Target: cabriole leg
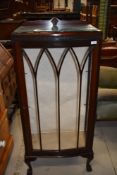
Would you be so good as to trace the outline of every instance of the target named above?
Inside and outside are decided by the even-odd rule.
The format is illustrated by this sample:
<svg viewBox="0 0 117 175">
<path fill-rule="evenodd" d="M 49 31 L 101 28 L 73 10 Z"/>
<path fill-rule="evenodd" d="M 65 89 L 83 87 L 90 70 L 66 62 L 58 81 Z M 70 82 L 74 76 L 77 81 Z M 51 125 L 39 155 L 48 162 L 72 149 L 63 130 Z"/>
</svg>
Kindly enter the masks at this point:
<svg viewBox="0 0 117 175">
<path fill-rule="evenodd" d="M 28 164 L 29 169 L 28 167 L 27 171 L 27 175 L 32 175 L 32 169 L 31 164 Z"/>
<path fill-rule="evenodd" d="M 93 153 L 94 152 L 90 153 L 90 155 L 87 160 L 86 165 L 86 170 L 89 172 L 93 171 L 92 170 L 91 164 L 90 164 L 93 159 Z"/>
<path fill-rule="evenodd" d="M 27 174 L 28 175 L 32 175 L 32 170 L 31 161 L 27 159 L 25 159 L 25 163 L 28 165 Z"/>
<path fill-rule="evenodd" d="M 86 168 L 87 171 L 90 172 L 92 171 L 92 166 L 91 168 L 90 161 L 91 163 L 92 159 L 87 159 Z"/>
</svg>

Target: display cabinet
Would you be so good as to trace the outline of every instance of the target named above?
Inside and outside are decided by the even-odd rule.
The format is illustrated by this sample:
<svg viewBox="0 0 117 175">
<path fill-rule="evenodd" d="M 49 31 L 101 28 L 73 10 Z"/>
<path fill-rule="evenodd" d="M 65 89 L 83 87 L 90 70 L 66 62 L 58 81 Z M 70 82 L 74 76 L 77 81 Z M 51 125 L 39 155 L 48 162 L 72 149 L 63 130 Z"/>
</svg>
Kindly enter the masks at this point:
<svg viewBox="0 0 117 175">
<path fill-rule="evenodd" d="M 14 31 L 12 35 L 12 41 L 15 53 L 15 68 L 16 68 L 19 91 L 21 114 L 25 147 L 25 161 L 29 168 L 27 172 L 28 175 L 32 174 L 32 168 L 30 162 L 39 157 L 53 156 L 60 157 L 82 156 L 88 159 L 86 165 L 87 171 L 91 171 L 90 161 L 93 159 L 93 145 L 94 129 L 96 114 L 96 104 L 98 80 L 99 64 L 100 53 L 101 33 L 100 31 L 91 25 L 88 25 L 79 21 L 69 21 L 61 20 L 54 18 L 50 20 L 28 21 Z"/>
</svg>

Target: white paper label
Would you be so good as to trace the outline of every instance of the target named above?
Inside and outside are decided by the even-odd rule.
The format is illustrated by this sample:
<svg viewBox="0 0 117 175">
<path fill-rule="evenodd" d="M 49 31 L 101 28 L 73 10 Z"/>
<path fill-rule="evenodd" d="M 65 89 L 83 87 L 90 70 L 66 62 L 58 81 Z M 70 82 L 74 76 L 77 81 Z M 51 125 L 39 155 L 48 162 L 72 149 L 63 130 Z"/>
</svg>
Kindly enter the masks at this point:
<svg viewBox="0 0 117 175">
<path fill-rule="evenodd" d="M 97 41 L 91 41 L 91 45 L 97 44 Z"/>
</svg>

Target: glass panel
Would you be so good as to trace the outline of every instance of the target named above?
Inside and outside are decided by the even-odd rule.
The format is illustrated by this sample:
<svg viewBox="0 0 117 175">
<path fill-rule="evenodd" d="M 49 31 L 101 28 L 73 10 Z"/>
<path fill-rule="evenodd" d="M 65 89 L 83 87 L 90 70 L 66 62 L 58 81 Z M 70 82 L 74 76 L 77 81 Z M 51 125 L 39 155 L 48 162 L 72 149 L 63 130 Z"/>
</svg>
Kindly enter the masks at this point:
<svg viewBox="0 0 117 175">
<path fill-rule="evenodd" d="M 85 128 L 85 122 L 86 112 L 87 100 L 86 102 L 87 98 L 86 100 L 87 96 L 88 80 L 88 72 L 91 70 L 88 70 L 89 66 L 88 68 L 89 60 L 89 55 L 87 59 L 87 60 L 84 66 L 84 68 L 82 74 L 82 81 L 81 96 L 81 105 L 80 109 L 81 107 L 80 111 L 81 109 L 80 116 L 80 134 L 79 143 L 79 147 L 80 147 L 84 146 L 86 142 L 85 131 L 86 131 Z"/>
<path fill-rule="evenodd" d="M 61 149 L 74 148 L 76 148 L 77 139 L 76 128 L 76 120 L 77 122 L 76 113 L 76 106 L 77 98 L 76 100 L 77 88 L 77 76 L 76 67 L 72 57 L 69 51 L 68 52 L 63 63 L 60 74 L 60 119 L 61 137 Z"/>
<path fill-rule="evenodd" d="M 64 48 L 50 48 L 47 50 L 49 50 L 53 58 L 55 63 L 56 63 L 57 66 L 58 64 L 58 63 L 62 54 L 64 50 Z"/>
<path fill-rule="evenodd" d="M 41 128 L 42 136 L 42 149 L 53 150 L 58 149 L 58 142 L 57 123 L 57 117 L 56 112 L 57 114 L 56 107 L 56 98 L 55 83 L 54 68 L 52 64 L 50 62 L 45 52 L 44 53 L 42 56 L 38 69 L 37 76 L 38 94 L 39 103 L 40 117 Z"/>
<path fill-rule="evenodd" d="M 35 85 L 34 78 L 35 80 L 33 69 L 33 67 L 28 56 L 31 56 L 32 57 L 33 53 L 33 49 L 29 50 L 30 49 L 23 49 L 26 51 L 27 57 L 24 53 L 23 61 L 24 59 L 24 66 L 25 76 L 27 92 L 28 103 L 29 111 L 31 132 L 32 136 L 32 140 L 33 148 L 35 149 L 39 149 L 40 147 L 40 142 L 39 135 L 37 136 L 35 135 L 39 132 L 38 119 L 36 104 L 35 89 Z M 34 58 L 30 60 L 36 60 L 36 57 L 33 57 Z"/>
<path fill-rule="evenodd" d="M 30 61 L 34 69 L 34 66 L 37 59 L 37 57 L 41 49 L 37 48 L 39 49 L 33 48 L 35 49 L 30 49 L 32 48 L 28 49 L 26 49 L 28 48 L 24 49 L 27 55 L 30 59 Z"/>
<path fill-rule="evenodd" d="M 67 48 L 45 49 L 25 49 L 24 57 L 24 64 L 26 84 L 28 101 L 30 121 L 33 149 L 51 150 L 66 149 L 73 148 L 77 148 L 85 146 L 85 129 L 86 101 L 87 93 L 88 75 L 89 69 L 88 71 L 89 56 L 85 56 L 88 51 L 88 47 L 79 47 L 77 48 Z"/>
</svg>

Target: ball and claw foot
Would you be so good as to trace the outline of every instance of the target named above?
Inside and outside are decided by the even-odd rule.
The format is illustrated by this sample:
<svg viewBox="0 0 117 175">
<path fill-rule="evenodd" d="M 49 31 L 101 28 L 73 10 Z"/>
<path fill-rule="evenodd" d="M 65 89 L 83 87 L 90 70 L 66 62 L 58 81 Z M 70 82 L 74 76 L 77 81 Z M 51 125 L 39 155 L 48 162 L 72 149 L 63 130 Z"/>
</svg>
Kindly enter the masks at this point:
<svg viewBox="0 0 117 175">
<path fill-rule="evenodd" d="M 90 164 L 91 160 L 93 159 L 89 160 L 91 159 L 88 159 L 86 165 L 86 170 L 89 172 L 93 171 L 92 170 L 92 168 Z"/>
</svg>

